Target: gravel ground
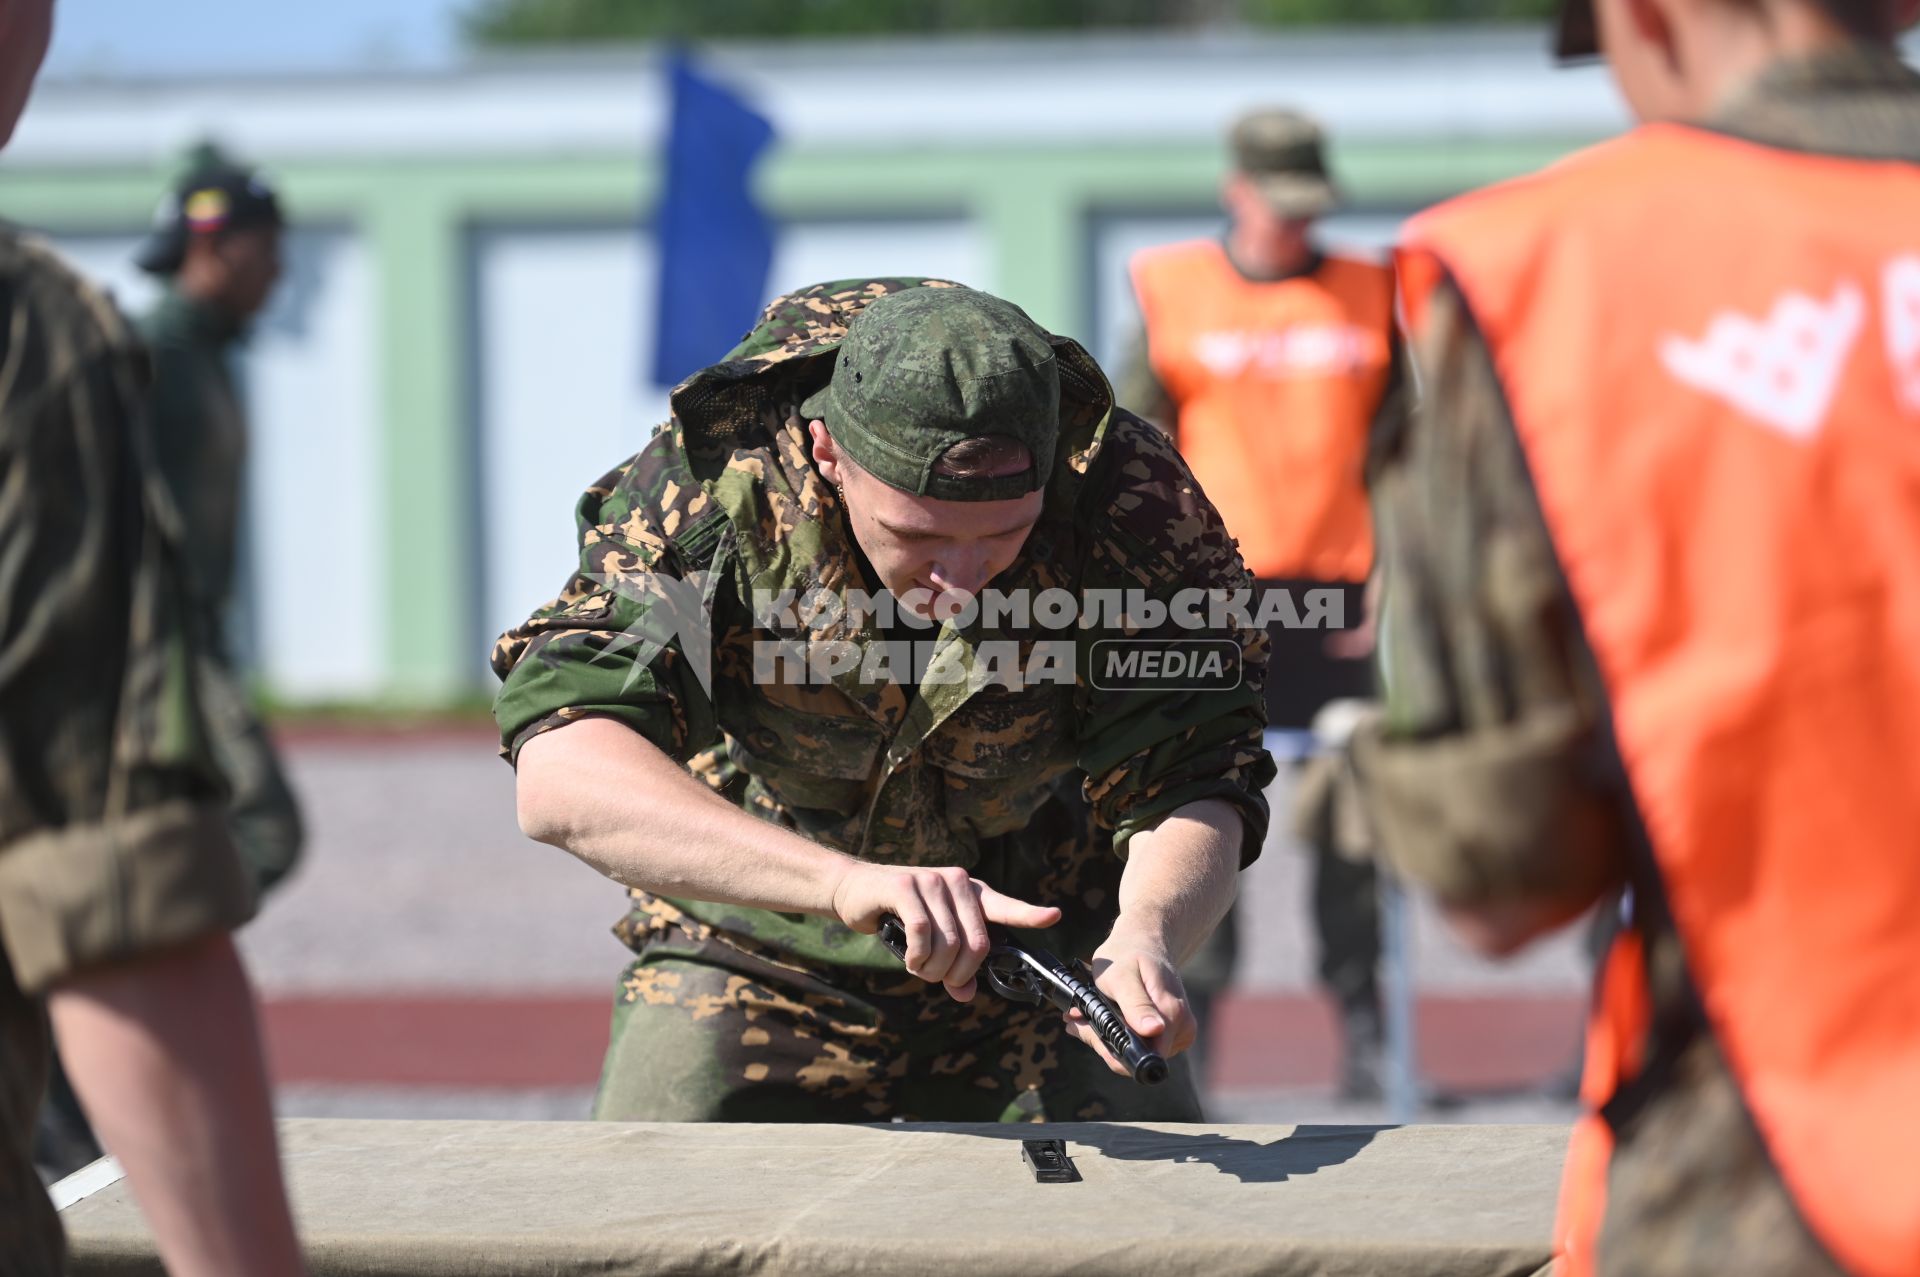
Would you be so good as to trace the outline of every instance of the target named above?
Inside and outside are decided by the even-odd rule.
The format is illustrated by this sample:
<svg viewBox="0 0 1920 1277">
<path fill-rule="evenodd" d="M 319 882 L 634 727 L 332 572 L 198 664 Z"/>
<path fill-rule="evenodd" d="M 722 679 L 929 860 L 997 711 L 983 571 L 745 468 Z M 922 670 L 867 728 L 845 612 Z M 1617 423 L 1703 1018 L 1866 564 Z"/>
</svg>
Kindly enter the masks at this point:
<svg viewBox="0 0 1920 1277">
<path fill-rule="evenodd" d="M 608 931 L 624 911 L 623 891 L 565 853 L 523 839 L 514 820 L 511 770 L 493 755 L 487 736 L 395 742 L 295 745 L 286 752 L 291 778 L 303 804 L 311 834 L 304 865 L 241 937 L 249 965 L 263 994 L 418 991 L 485 993 L 570 992 L 610 989 L 626 952 Z"/>
</svg>

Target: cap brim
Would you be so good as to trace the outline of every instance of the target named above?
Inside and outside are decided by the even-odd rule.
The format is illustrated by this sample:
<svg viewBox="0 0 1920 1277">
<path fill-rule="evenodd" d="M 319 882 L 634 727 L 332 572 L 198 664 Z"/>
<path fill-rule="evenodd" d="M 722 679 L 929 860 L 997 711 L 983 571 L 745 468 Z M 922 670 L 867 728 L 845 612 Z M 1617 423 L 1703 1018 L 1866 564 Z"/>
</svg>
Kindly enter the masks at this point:
<svg viewBox="0 0 1920 1277">
<path fill-rule="evenodd" d="M 802 421 L 825 420 L 831 405 L 831 384 L 829 383 L 802 402 L 798 408 Z"/>
<path fill-rule="evenodd" d="M 187 238 L 184 228 L 172 228 L 151 234 L 138 246 L 133 257 L 135 264 L 145 272 L 157 275 L 170 275 L 177 272 L 184 260 Z"/>
<path fill-rule="evenodd" d="M 1341 203 L 1339 192 L 1328 178 L 1315 174 L 1299 173 L 1271 174 L 1247 174 L 1266 204 L 1276 212 L 1295 217 L 1317 216 L 1331 211 Z"/>
<path fill-rule="evenodd" d="M 1555 57 L 1562 62 L 1583 60 L 1600 56 L 1599 36 L 1593 0 L 1563 0 L 1556 28 L 1553 49 Z"/>
</svg>

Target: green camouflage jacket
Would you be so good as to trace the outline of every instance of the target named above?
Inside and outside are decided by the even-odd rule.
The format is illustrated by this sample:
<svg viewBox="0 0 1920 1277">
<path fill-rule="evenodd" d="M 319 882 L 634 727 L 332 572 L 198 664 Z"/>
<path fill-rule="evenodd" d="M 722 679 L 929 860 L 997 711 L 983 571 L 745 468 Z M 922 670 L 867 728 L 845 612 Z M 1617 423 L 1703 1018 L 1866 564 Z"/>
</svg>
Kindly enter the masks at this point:
<svg viewBox="0 0 1920 1277">
<path fill-rule="evenodd" d="M 739 348 L 674 391 L 672 418 L 640 453 L 590 488 L 579 505 L 582 563 L 559 598 L 498 641 L 492 662 L 503 682 L 495 712 L 509 757 L 531 736 L 592 714 L 621 720 L 747 809 L 829 846 L 876 861 L 966 867 L 1014 893 L 1045 873 L 1058 840 L 1022 839 L 1039 812 L 1073 781 L 1114 847 L 1186 803 L 1214 797 L 1234 803 L 1246 818 L 1245 860 L 1256 855 L 1268 820 L 1261 794 L 1274 769 L 1260 742 L 1267 639 L 1252 625 L 1212 632 L 1235 643 L 1245 676 L 1231 691 L 1100 691 L 1085 675 L 1091 640 L 1141 629 L 1049 633 L 1003 625 L 918 632 L 933 645 L 933 666 L 977 671 L 984 643 L 1016 644 L 1022 667 L 1049 640 L 1074 639 L 1074 675 L 1024 686 L 933 678 L 905 686 L 877 674 L 864 658 L 894 632 L 852 614 L 811 626 L 779 600 L 864 587 L 836 492 L 815 470 L 794 406 L 825 382 L 845 326 L 867 301 L 908 286 L 950 286 L 939 281 L 880 279 L 822 284 L 776 300 Z M 1062 376 L 1062 440 L 1040 520 L 1015 563 L 993 583 L 1000 590 L 1135 591 L 1162 601 L 1191 586 L 1248 587 L 1234 544 L 1161 433 L 1114 405 L 1105 378 L 1077 344 L 1056 337 Z M 677 911 L 803 957 L 881 968 L 892 962 L 877 945 L 830 923 L 690 902 L 656 903 L 641 895 L 642 912 Z M 765 677 L 768 645 L 810 639 L 861 651 L 863 665 L 811 683 Z M 635 640 L 665 591 L 704 610 L 712 654 L 690 652 L 685 630 L 663 641 Z M 1110 895 L 1097 908 L 1111 922 Z"/>
<path fill-rule="evenodd" d="M 37 241 L 0 226 L 0 577 L 0 969 L 0 985 L 36 992 L 73 970 L 127 958 L 243 922 L 251 911 L 250 890 L 226 829 L 223 783 L 192 674 L 201 642 L 180 559 L 178 517 L 152 463 L 144 410 L 146 355 L 118 310 Z M 7 1089 L 7 1051 L 0 1048 L 0 1090 Z"/>
</svg>

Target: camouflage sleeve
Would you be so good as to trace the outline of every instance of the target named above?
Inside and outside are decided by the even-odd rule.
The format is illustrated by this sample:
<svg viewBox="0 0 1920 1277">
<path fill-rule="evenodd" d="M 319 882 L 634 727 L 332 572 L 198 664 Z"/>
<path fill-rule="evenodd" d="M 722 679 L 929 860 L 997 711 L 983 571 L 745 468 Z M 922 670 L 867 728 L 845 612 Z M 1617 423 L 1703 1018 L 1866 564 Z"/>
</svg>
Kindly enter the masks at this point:
<svg viewBox="0 0 1920 1277">
<path fill-rule="evenodd" d="M 192 681 L 196 641 L 178 557 L 178 522 L 154 472 L 139 408 L 143 391 L 138 351 L 117 314 L 38 250 L 0 242 L 0 307 L 7 374 L 0 393 L 0 539 L 0 835 L 0 951 L 21 989 L 36 994 L 69 974 L 234 928 L 253 911 L 252 887 L 228 833 L 223 790 Z M 37 282 L 36 298 L 19 297 L 22 280 Z"/>
<path fill-rule="evenodd" d="M 641 453 L 591 487 L 579 502 L 580 565 L 559 596 L 495 643 L 491 664 L 502 685 L 493 707 L 504 754 L 511 762 L 529 738 L 585 717 L 607 717 L 620 721 L 672 756 L 684 762 L 718 735 L 710 698 L 671 630 L 660 625 L 689 584 L 670 532 L 709 513 L 710 498 L 684 468 L 673 429 L 664 429 Z"/>
<path fill-rule="evenodd" d="M 1254 625 L 1222 631 L 1187 629 L 1171 610 L 1158 627 L 1125 631 L 1128 638 L 1231 638 L 1238 646 L 1241 676 L 1234 687 L 1214 690 L 1138 689 L 1103 690 L 1086 678 L 1082 684 L 1078 739 L 1087 795 L 1101 826 L 1115 830 L 1115 848 L 1124 855 L 1128 840 L 1188 802 L 1222 798 L 1241 810 L 1245 827 L 1242 864 L 1257 858 L 1270 818 L 1263 792 L 1276 770 L 1262 743 L 1268 638 Z M 1116 412 L 1104 448 L 1116 451 L 1102 462 L 1108 475 L 1086 574 L 1088 591 L 1142 590 L 1143 596 L 1167 604 L 1183 589 L 1247 590 L 1252 584 L 1219 516 L 1200 493 L 1185 463 L 1162 432 L 1127 413 Z"/>
<path fill-rule="evenodd" d="M 1121 366 L 1125 370 L 1116 388 L 1118 402 L 1133 413 L 1170 433 L 1176 430 L 1178 409 L 1152 365 L 1147 330 L 1143 322 L 1136 325 L 1131 343 Z"/>
<path fill-rule="evenodd" d="M 1456 291 L 1444 286 L 1432 301 L 1429 324 L 1411 356 L 1421 396 L 1399 428 L 1379 436 L 1372 470 L 1375 517 L 1385 582 L 1380 634 L 1385 710 L 1382 725 L 1357 740 L 1355 751 L 1384 848 L 1401 870 L 1452 903 L 1465 906 L 1518 895 L 1575 898 L 1618 873 L 1618 796 L 1602 778 L 1604 705 L 1492 362 Z"/>
</svg>

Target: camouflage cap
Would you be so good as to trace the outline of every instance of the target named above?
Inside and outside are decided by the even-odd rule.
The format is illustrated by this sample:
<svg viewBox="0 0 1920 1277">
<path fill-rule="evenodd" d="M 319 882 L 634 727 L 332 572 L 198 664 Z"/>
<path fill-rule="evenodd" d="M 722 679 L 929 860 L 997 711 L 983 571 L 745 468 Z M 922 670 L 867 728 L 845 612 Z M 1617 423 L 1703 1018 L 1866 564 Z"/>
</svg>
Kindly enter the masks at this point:
<svg viewBox="0 0 1920 1277">
<path fill-rule="evenodd" d="M 1054 347 L 1047 334 L 1015 305 L 975 289 L 912 288 L 875 299 L 854 318 L 838 351 L 830 384 L 800 405 L 803 417 L 823 420 L 836 443 L 860 466 L 897 489 L 948 500 L 1003 500 L 1041 489 L 1049 478 L 1059 428 L 1060 378 Z M 935 472 L 938 461 L 956 442 L 985 436 L 1007 436 L 1025 445 L 1034 459 L 1030 469 L 1009 476 L 960 478 Z"/>
<path fill-rule="evenodd" d="M 1324 158 L 1324 138 L 1320 124 L 1302 112 L 1280 108 L 1264 108 L 1244 114 L 1232 127 L 1230 142 L 1236 169 L 1251 179 L 1272 207 L 1285 215 L 1310 218 L 1328 212 L 1339 203 L 1339 194 L 1329 175 Z"/>
</svg>

